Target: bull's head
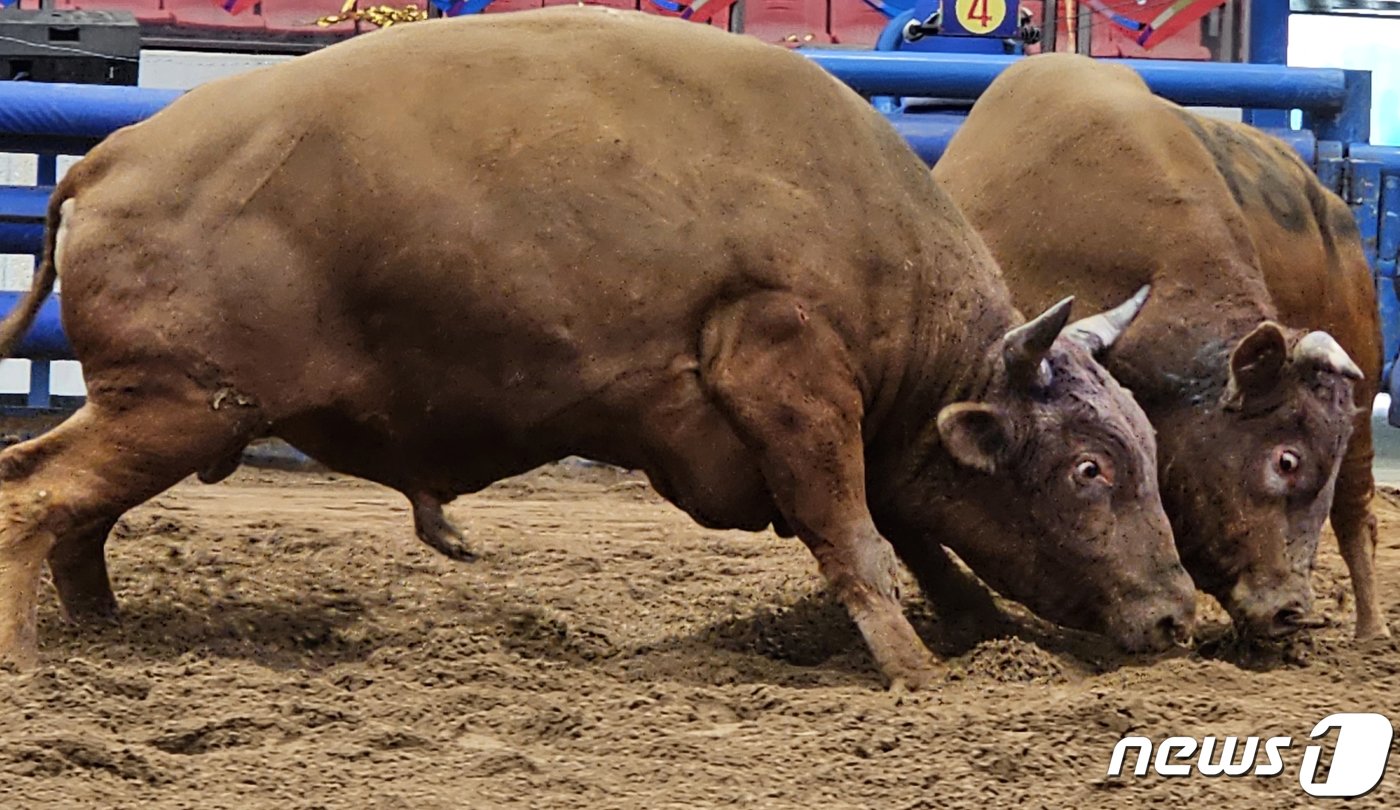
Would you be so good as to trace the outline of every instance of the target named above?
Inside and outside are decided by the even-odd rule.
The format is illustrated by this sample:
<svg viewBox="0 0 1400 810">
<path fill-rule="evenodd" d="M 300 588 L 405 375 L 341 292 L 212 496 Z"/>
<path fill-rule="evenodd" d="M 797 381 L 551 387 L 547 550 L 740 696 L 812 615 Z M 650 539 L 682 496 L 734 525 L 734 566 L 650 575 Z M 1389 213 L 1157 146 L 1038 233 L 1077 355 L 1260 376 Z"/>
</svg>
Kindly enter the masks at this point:
<svg viewBox="0 0 1400 810">
<path fill-rule="evenodd" d="M 1266 320 L 1236 342 L 1227 355 L 1220 349 L 1213 362 L 1221 368 L 1210 387 L 1147 403 L 1159 435 L 1163 494 L 1183 561 L 1198 585 L 1218 599 L 1243 631 L 1265 637 L 1281 636 L 1306 625 L 1311 608 L 1310 577 L 1320 533 L 1331 503 L 1334 484 L 1356 415 L 1352 385 L 1363 374 L 1333 337 L 1323 332 L 1300 333 Z"/>
<path fill-rule="evenodd" d="M 1129 650 L 1158 650 L 1189 639 L 1194 619 L 1194 589 L 1179 560 L 1158 491 L 1153 430 L 1141 408 L 1092 356 L 1110 347 L 1146 300 L 1146 288 L 1118 309 L 1066 326 L 1072 299 L 1066 299 L 1033 320 L 1007 333 L 988 358 L 986 390 L 973 400 L 947 405 L 936 417 L 936 440 L 946 453 L 946 461 L 926 464 L 924 479 L 910 487 L 937 486 L 944 474 L 956 481 L 949 491 L 920 506 L 924 538 L 951 548 L 987 583 L 1048 619 L 1067 626 L 1104 633 Z"/>
</svg>

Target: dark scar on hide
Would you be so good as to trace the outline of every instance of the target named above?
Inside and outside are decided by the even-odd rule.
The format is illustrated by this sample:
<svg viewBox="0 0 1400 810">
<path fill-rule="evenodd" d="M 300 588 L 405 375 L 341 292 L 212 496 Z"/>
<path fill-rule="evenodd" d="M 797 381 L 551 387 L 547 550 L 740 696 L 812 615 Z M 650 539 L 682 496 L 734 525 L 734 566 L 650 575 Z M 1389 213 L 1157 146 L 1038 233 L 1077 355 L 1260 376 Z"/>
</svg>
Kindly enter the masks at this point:
<svg viewBox="0 0 1400 810">
<path fill-rule="evenodd" d="M 1337 240 L 1355 239 L 1359 237 L 1354 220 L 1349 211 L 1339 211 L 1337 206 L 1329 204 L 1329 200 L 1318 182 L 1306 185 L 1306 194 L 1314 217 L 1318 224 L 1324 248 L 1329 255 L 1337 255 Z M 1339 266 L 1335 263 L 1329 263 L 1329 269 L 1334 270 Z"/>
<path fill-rule="evenodd" d="M 1293 233 L 1305 232 L 1313 218 L 1309 209 L 1300 198 L 1300 186 L 1307 189 L 1312 179 L 1298 177 L 1287 155 L 1275 153 L 1271 155 L 1260 144 L 1226 124 L 1202 119 L 1185 110 L 1173 110 L 1208 151 L 1237 204 L 1245 207 L 1247 196 L 1261 203 L 1275 221 L 1286 230 Z M 1254 167 L 1256 178 L 1241 173 L 1241 167 Z"/>
<path fill-rule="evenodd" d="M 1211 155 L 1218 172 L 1224 180 L 1237 204 L 1243 206 L 1245 202 L 1241 182 L 1228 155 L 1222 151 L 1221 146 L 1205 129 L 1200 120 L 1188 111 L 1174 109 L 1173 111 Z"/>
<path fill-rule="evenodd" d="M 1348 242 L 1359 245 L 1361 237 L 1356 220 L 1349 207 L 1338 199 L 1326 193 L 1321 184 L 1317 183 L 1309 186 L 1309 197 L 1313 204 L 1314 213 L 1321 228 L 1325 246 L 1329 254 L 1336 255 L 1338 251 L 1338 244 Z M 1341 265 L 1334 263 L 1328 266 L 1333 270 L 1339 269 Z"/>
</svg>

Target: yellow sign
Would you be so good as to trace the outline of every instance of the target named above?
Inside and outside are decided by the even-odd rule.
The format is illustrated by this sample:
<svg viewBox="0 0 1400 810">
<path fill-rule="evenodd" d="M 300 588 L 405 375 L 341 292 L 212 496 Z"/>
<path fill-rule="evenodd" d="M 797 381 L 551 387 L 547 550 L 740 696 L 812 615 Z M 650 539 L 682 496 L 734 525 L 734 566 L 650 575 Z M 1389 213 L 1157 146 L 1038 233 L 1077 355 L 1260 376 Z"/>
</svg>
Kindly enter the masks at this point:
<svg viewBox="0 0 1400 810">
<path fill-rule="evenodd" d="M 976 34 L 986 34 L 996 29 L 1005 19 L 1007 12 L 1007 0 L 956 0 L 955 8 L 958 21 L 967 31 Z"/>
</svg>

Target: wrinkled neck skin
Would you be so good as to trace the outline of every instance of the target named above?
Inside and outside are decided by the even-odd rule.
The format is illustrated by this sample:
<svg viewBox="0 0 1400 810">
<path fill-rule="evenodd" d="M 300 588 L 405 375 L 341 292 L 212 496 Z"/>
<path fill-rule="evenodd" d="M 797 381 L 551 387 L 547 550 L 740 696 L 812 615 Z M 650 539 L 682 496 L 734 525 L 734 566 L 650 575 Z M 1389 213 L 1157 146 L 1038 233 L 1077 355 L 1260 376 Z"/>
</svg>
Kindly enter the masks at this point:
<svg viewBox="0 0 1400 810">
<path fill-rule="evenodd" d="M 977 492 L 985 476 L 960 466 L 942 445 L 935 423 L 940 409 L 957 401 L 980 401 L 1001 373 L 994 350 L 986 350 L 980 357 L 957 363 L 958 374 L 944 387 L 923 391 L 919 398 L 912 394 L 908 415 L 896 431 L 889 431 L 869 448 L 867 494 L 878 530 L 894 547 L 900 558 L 920 579 L 925 571 L 939 569 L 940 545 L 953 550 L 985 581 L 995 580 L 995 557 L 981 535 L 988 529 L 1005 530 L 1004 516 L 986 515 L 981 508 L 984 494 Z M 1020 539 L 1022 531 L 1009 531 Z"/>
<path fill-rule="evenodd" d="M 900 385 L 875 434 L 867 443 L 867 494 L 877 527 L 912 568 L 929 553 L 924 544 L 936 542 L 958 549 L 957 532 L 953 528 L 967 512 L 961 484 L 971 475 L 943 449 L 936 425 L 938 412 L 954 402 L 982 401 L 1005 374 L 999 355 L 1004 334 L 1024 320 L 1005 297 L 987 296 L 957 308 L 971 317 L 961 321 L 936 312 L 927 320 L 936 325 L 923 332 L 915 358 L 899 377 Z M 1005 291 L 997 277 L 997 290 Z"/>
<path fill-rule="evenodd" d="M 1238 342 L 1265 320 L 1276 319 L 1277 313 L 1267 301 L 1267 292 L 1243 281 L 1234 285 L 1245 292 L 1232 294 L 1227 290 L 1198 289 L 1154 279 L 1153 291 L 1144 310 L 1104 359 L 1104 364 L 1118 381 L 1131 390 L 1150 418 L 1154 415 L 1149 403 L 1158 407 L 1180 407 L 1197 401 L 1217 404 L 1228 380 L 1229 356 Z M 1220 268 L 1222 275 L 1229 275 L 1229 266 Z"/>
<path fill-rule="evenodd" d="M 945 279 L 933 268 L 901 294 L 915 303 L 902 330 L 908 336 L 897 367 L 884 369 L 882 386 L 868 406 L 864 427 L 868 468 L 885 468 L 913 449 L 912 444 L 929 430 L 936 437 L 934 422 L 940 409 L 955 402 L 979 399 L 993 383 L 1000 363 L 992 361 L 1006 332 L 1025 321 L 1012 305 L 1009 293 L 989 257 L 973 252 L 972 270 L 959 279 Z"/>
</svg>

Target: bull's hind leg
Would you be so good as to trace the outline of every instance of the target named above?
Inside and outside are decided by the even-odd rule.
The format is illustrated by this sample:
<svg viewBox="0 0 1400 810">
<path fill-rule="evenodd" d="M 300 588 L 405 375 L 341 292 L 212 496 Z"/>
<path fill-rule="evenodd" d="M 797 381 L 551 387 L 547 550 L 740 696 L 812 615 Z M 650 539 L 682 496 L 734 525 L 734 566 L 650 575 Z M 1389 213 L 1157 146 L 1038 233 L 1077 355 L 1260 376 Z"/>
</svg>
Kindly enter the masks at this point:
<svg viewBox="0 0 1400 810">
<path fill-rule="evenodd" d="M 89 532 L 59 538 L 48 557 L 48 564 L 66 619 L 76 624 L 86 624 L 114 621 L 118 612 L 118 607 L 110 582 L 105 556 L 105 544 L 118 519 L 114 518 Z M 224 480 L 235 472 L 241 464 L 243 448 L 240 447 L 211 466 L 199 471 L 196 476 L 202 483 L 211 484 Z"/>
<path fill-rule="evenodd" d="M 58 538 L 48 557 L 48 565 L 66 618 L 74 623 L 83 624 L 113 620 L 116 616 L 118 608 L 111 586 L 105 558 L 105 544 L 117 518 L 95 524 L 93 531 L 73 534 Z"/>
<path fill-rule="evenodd" d="M 1375 557 L 1378 540 L 1377 520 L 1371 507 L 1374 490 L 1372 466 L 1374 453 L 1372 444 L 1370 411 L 1367 407 L 1358 417 L 1344 458 L 1340 467 L 1330 517 L 1340 550 L 1350 574 L 1355 600 L 1356 623 L 1355 636 L 1359 641 L 1390 636 L 1379 600 L 1376 584 Z M 1358 401 L 1370 403 L 1371 397 L 1358 397 Z"/>
<path fill-rule="evenodd" d="M 133 402 L 106 405 L 91 401 L 58 427 L 35 440 L 18 445 L 0 454 L 0 660 L 32 666 L 37 656 L 36 620 L 39 577 L 42 563 L 56 547 L 81 548 L 74 578 L 59 587 L 92 587 L 98 571 L 92 560 L 94 540 L 123 513 L 225 455 L 240 434 L 231 412 L 214 410 L 198 392 L 192 390 L 188 396 L 152 396 Z"/>
<path fill-rule="evenodd" d="M 897 562 L 893 549 L 877 532 L 866 502 L 864 456 L 861 426 L 864 404 L 842 342 L 795 297 L 782 293 L 761 293 L 729 306 L 707 324 L 702 355 L 702 381 L 757 457 L 764 479 L 784 518 L 815 555 L 821 571 L 857 625 L 882 672 L 892 681 L 915 687 L 928 683 L 937 671 L 935 661 L 902 612 L 897 586 Z"/>
</svg>

